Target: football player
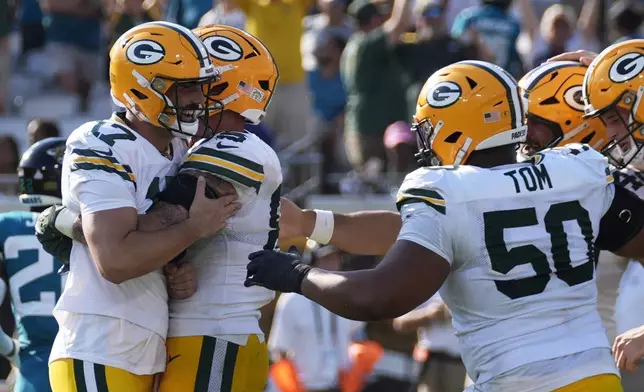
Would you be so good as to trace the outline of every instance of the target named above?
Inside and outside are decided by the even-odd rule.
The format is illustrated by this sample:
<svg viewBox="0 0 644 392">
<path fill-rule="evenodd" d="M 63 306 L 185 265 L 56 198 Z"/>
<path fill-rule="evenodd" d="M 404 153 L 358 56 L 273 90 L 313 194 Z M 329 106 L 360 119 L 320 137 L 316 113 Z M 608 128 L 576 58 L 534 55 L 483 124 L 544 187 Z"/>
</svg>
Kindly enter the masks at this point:
<svg viewBox="0 0 644 392">
<path fill-rule="evenodd" d="M 307 212 L 290 221 L 319 242 L 341 245 L 351 252 L 376 253 L 392 246 L 376 269 L 346 273 L 326 272 L 302 264 L 296 254 L 262 250 L 249 256 L 247 286 L 257 285 L 284 292 L 298 292 L 342 316 L 359 320 L 389 319 L 406 313 L 432 296 L 439 289 L 452 314 L 461 345 L 464 363 L 477 391 L 622 391 L 620 380 L 596 306 L 594 267 L 597 246 L 625 257 L 644 257 L 644 202 L 629 191 L 614 184 L 605 158 L 587 145 L 575 144 L 536 153 L 531 160 L 516 164 L 516 144 L 526 141 L 525 117 L 517 84 L 504 70 L 488 63 L 467 60 L 441 69 L 429 78 L 419 96 L 415 122 L 421 148 L 419 154 L 424 167 L 408 175 L 399 191 L 397 205 L 401 212 L 397 223 L 395 214 L 373 212 L 338 216 L 327 211 Z"/>
<path fill-rule="evenodd" d="M 599 118 L 606 123 L 609 135 L 614 141 L 613 145 L 606 147 L 608 152 L 622 169 L 615 178 L 640 192 L 644 182 L 644 176 L 641 171 L 644 167 L 644 138 L 642 131 L 644 124 L 644 107 L 642 103 L 644 67 L 644 40 L 638 39 L 623 42 L 610 46 L 594 58 L 587 71 L 584 83 L 585 116 L 589 118 Z M 635 371 L 638 363 L 644 356 L 644 340 L 641 336 L 644 331 L 643 327 L 624 333 L 615 340 L 613 348 L 619 369 Z M 636 375 L 638 379 L 632 381 L 640 389 L 643 377 L 641 371 Z M 565 54 L 563 56 L 580 56 L 578 52 Z M 593 58 L 593 53 L 582 53 L 586 58 Z M 629 376 L 625 376 L 625 381 L 630 381 Z"/>
<path fill-rule="evenodd" d="M 188 249 L 185 259 L 195 266 L 198 291 L 188 299 L 169 302 L 170 319 L 167 345 L 168 363 L 160 385 L 160 392 L 184 391 L 207 392 L 241 391 L 256 392 L 264 391 L 268 374 L 268 353 L 263 332 L 259 326 L 260 308 L 273 299 L 274 292 L 257 286 L 249 290 L 243 286 L 248 254 L 263 249 L 276 249 L 279 232 L 280 191 L 282 180 L 281 166 L 276 153 L 258 137 L 244 129 L 245 124 L 258 124 L 264 117 L 279 76 L 276 64 L 268 49 L 255 37 L 243 31 L 227 26 L 207 26 L 193 30 L 203 41 L 213 61 L 221 71 L 221 79 L 210 87 L 209 99 L 222 103 L 223 111 L 210 115 L 210 128 L 216 131 L 214 137 L 202 140 L 193 147 L 178 173 L 195 172 L 208 176 L 215 176 L 226 183 L 230 191 L 237 195 L 242 206 L 235 216 L 229 219 L 225 230 L 210 238 L 201 240 Z"/>
<path fill-rule="evenodd" d="M 47 362 L 58 327 L 52 312 L 64 286 L 64 278 L 55 273 L 63 264 L 43 250 L 34 233 L 35 222 L 39 213 L 49 206 L 62 202 L 61 189 L 61 173 L 63 156 L 65 149 L 65 138 L 46 138 L 34 144 L 24 153 L 18 168 L 18 177 L 20 188 L 20 201 L 29 207 L 29 211 L 16 211 L 0 214 L 0 253 L 2 257 L 2 271 L 3 281 L 8 289 L 2 292 L 3 296 L 10 293 L 14 317 L 19 335 L 19 343 L 0 332 L 0 353 L 21 366 L 17 375 L 14 392 L 42 392 L 50 391 Z"/>
<path fill-rule="evenodd" d="M 86 123 L 73 132 L 67 141 L 62 178 L 63 204 L 76 215 L 80 213 L 87 243 L 74 242 L 71 250 L 70 269 L 65 288 L 54 310 L 59 329 L 50 356 L 50 382 L 54 391 L 94 390 L 107 391 L 152 391 L 155 374 L 165 370 L 166 354 L 165 340 L 168 326 L 167 290 L 161 268 L 196 240 L 217 233 L 237 207 L 234 195 L 212 200 L 205 197 L 205 179 L 188 176 L 175 183 L 166 180 L 175 174 L 187 149 L 185 140 L 195 135 L 199 127 L 198 116 L 208 108 L 204 91 L 219 78 L 204 45 L 190 30 L 171 23 L 151 22 L 136 27 L 123 34 L 110 51 L 110 83 L 112 96 L 127 109 L 105 120 Z M 155 197 L 168 184 L 169 188 L 182 188 L 185 183 L 197 184 L 192 203 L 185 206 L 173 205 L 173 218 L 176 224 L 150 232 L 138 225 L 138 214 L 154 215 L 163 204 L 163 192 L 158 197 L 162 201 L 149 211 Z M 167 209 L 162 211 L 166 220 Z"/>
<path fill-rule="evenodd" d="M 208 97 L 214 104 L 209 119 L 209 128 L 216 133 L 199 141 L 189 150 L 176 178 L 185 178 L 190 175 L 204 175 L 217 196 L 234 194 L 242 206 L 235 216 L 228 219 L 226 230 L 197 242 L 187 249 L 184 259 L 194 266 L 198 289 L 192 297 L 170 301 L 170 318 L 167 344 L 168 363 L 160 384 L 160 391 L 177 391 L 214 392 L 236 390 L 259 392 L 264 390 L 268 373 L 268 354 L 263 333 L 259 327 L 260 308 L 273 299 L 275 293 L 263 288 L 248 289 L 243 286 L 248 254 L 261 249 L 276 249 L 279 232 L 279 212 L 282 175 L 278 157 L 270 147 L 253 134 L 244 130 L 245 124 L 259 124 L 264 117 L 279 76 L 276 64 L 268 49 L 254 36 L 229 26 L 207 26 L 194 30 L 204 43 L 220 74 L 218 80 L 208 87 Z M 165 209 L 172 209 L 171 203 L 188 206 L 194 191 L 194 183 L 166 189 L 162 198 L 167 205 L 159 206 L 158 213 L 139 216 L 139 224 L 147 228 L 162 227 L 175 223 L 169 213 L 166 219 L 159 219 Z M 63 231 L 74 232 L 74 239 L 84 243 L 83 227 L 76 227 L 70 230 L 58 225 Z M 168 269 L 178 268 L 171 264 Z"/>
<path fill-rule="evenodd" d="M 570 61 L 544 63 L 523 77 L 518 83 L 528 103 L 527 108 L 527 121 L 528 131 L 527 140 L 521 149 L 522 156 L 529 156 L 546 148 L 555 147 L 577 142 L 586 144 L 598 151 L 602 151 L 610 142 L 603 122 L 597 118 L 583 118 L 584 103 L 582 97 L 582 85 L 587 68 L 579 63 Z M 628 265 L 629 260 L 608 252 L 600 252 L 596 273 L 598 290 L 597 303 L 599 312 L 606 330 L 609 343 L 613 342 L 616 336 L 615 307 L 619 290 L 620 281 Z M 640 172 L 633 168 L 625 168 L 620 171 L 614 170 L 613 175 L 617 183 L 644 197 L 644 188 L 635 185 Z"/>
</svg>

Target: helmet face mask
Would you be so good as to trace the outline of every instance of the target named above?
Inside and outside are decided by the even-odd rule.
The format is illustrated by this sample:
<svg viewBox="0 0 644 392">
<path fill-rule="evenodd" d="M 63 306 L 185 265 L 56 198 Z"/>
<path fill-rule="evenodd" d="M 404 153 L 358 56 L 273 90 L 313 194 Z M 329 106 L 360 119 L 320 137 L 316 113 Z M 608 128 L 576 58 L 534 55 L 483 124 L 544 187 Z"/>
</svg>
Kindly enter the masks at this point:
<svg viewBox="0 0 644 392">
<path fill-rule="evenodd" d="M 631 164 L 640 164 L 644 162 L 644 140 L 636 138 L 634 135 L 641 134 L 644 125 L 634 120 L 632 113 L 632 109 L 634 98 L 632 93 L 626 92 L 616 103 L 595 114 L 605 123 L 609 131 L 609 136 L 612 140 L 601 152 L 609 158 L 614 166 L 621 168 L 625 167 Z"/>
</svg>

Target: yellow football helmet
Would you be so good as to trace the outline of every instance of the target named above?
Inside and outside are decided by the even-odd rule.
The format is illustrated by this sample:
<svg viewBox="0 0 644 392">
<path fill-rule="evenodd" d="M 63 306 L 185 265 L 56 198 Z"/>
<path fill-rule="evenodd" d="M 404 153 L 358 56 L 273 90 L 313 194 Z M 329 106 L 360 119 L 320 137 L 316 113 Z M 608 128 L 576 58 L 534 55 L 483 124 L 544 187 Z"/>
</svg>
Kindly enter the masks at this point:
<svg viewBox="0 0 644 392">
<path fill-rule="evenodd" d="M 473 151 L 520 143 L 526 141 L 526 132 L 524 107 L 517 84 L 513 77 L 503 69 L 490 63 L 479 61 L 462 61 L 443 68 L 433 74 L 423 86 L 418 99 L 413 128 L 417 133 L 420 151 L 418 157 L 422 164 L 431 166 L 464 164 Z"/>
<path fill-rule="evenodd" d="M 641 101 L 644 90 L 644 39 L 635 39 L 622 42 L 608 47 L 598 55 L 588 68 L 583 83 L 583 98 L 585 105 L 585 118 L 592 118 L 599 117 L 613 110 L 618 114 L 618 107 L 628 112 L 629 117 L 628 121 L 622 120 L 627 134 L 607 148 L 613 158 L 619 158 L 620 166 L 624 166 L 635 159 L 639 161 L 644 160 L 644 133 L 642 128 L 644 124 L 644 106 Z"/>
<path fill-rule="evenodd" d="M 524 98 L 528 100 L 527 111 L 527 141 L 523 149 L 529 155 L 542 149 L 565 145 L 571 143 L 583 143 L 588 144 L 599 152 L 610 142 L 604 123 L 599 119 L 583 119 L 584 105 L 582 98 L 582 84 L 587 68 L 577 62 L 563 61 L 542 64 L 525 75 L 518 83 Z"/>
<path fill-rule="evenodd" d="M 182 26 L 166 22 L 150 22 L 134 27 L 122 35 L 113 46 L 110 52 L 110 79 L 111 93 L 116 105 L 124 107 L 142 121 L 167 129 L 177 136 L 186 139 L 196 134 L 199 128 L 198 117 L 207 105 L 206 98 L 200 104 L 192 103 L 184 104 L 179 101 L 179 89 L 207 86 L 216 81 L 218 77 L 204 45 L 194 33 Z"/>
<path fill-rule="evenodd" d="M 278 68 L 271 54 L 261 41 L 252 35 L 246 32 L 233 27 L 221 25 L 212 25 L 197 28 L 194 31 L 204 43 L 220 75 L 218 82 L 210 88 L 208 95 L 210 100 L 220 103 L 224 110 L 230 110 L 242 116 L 248 123 L 259 124 L 266 115 L 266 111 L 274 92 L 279 76 Z"/>
</svg>

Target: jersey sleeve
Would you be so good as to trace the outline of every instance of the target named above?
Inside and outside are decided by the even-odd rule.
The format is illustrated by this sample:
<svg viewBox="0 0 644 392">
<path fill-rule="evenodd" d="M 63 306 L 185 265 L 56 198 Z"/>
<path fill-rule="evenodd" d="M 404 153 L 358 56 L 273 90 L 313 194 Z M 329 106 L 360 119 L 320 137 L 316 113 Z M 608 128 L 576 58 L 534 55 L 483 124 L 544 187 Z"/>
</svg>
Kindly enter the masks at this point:
<svg viewBox="0 0 644 392">
<path fill-rule="evenodd" d="M 444 169 L 435 169 L 421 168 L 407 175 L 398 192 L 396 205 L 401 214 L 402 224 L 398 239 L 412 241 L 428 249 L 442 257 L 451 264 L 453 257 L 452 239 L 450 237 L 447 216 L 447 204 L 445 198 L 446 193 L 442 188 L 444 173 Z"/>
<path fill-rule="evenodd" d="M 252 189 L 257 194 L 265 178 L 264 166 L 260 157 L 252 147 L 253 139 L 246 140 L 243 132 L 238 135 L 234 135 L 227 139 L 225 135 L 215 137 L 193 147 L 189 152 L 179 172 L 193 170 L 214 175 L 227 181 L 247 189 Z M 239 143 L 232 139 L 239 136 Z"/>
<path fill-rule="evenodd" d="M 103 141 L 98 139 L 92 135 L 87 135 L 82 128 L 74 132 L 68 140 L 64 163 L 68 176 L 67 196 L 76 204 L 80 206 L 81 213 L 89 213 L 124 207 L 135 207 L 137 185 L 136 176 L 127 159 Z"/>
<path fill-rule="evenodd" d="M 401 209 L 402 226 L 397 239 L 410 241 L 418 244 L 442 257 L 450 264 L 452 264 L 453 258 L 453 248 L 451 239 L 448 231 L 446 215 L 437 211 L 429 205 L 421 202 L 416 202 L 403 205 Z"/>
</svg>

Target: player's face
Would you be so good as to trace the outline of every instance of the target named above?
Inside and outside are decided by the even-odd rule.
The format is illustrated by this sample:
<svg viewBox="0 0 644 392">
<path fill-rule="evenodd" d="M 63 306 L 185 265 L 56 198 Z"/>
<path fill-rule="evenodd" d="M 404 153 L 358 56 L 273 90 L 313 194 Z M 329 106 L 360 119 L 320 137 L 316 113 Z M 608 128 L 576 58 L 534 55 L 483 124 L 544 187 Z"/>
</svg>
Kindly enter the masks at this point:
<svg viewBox="0 0 644 392">
<path fill-rule="evenodd" d="M 206 104 L 206 98 L 203 92 L 203 88 L 201 84 L 175 83 L 168 91 L 166 95 L 169 97 L 175 107 L 179 108 L 177 114 L 179 118 L 179 121 L 186 123 L 193 123 L 197 121 L 198 117 L 202 115 L 203 109 Z"/>
<path fill-rule="evenodd" d="M 554 135 L 550 127 L 530 117 L 527 120 L 527 138 L 526 143 L 522 145 L 522 149 L 521 153 L 526 156 L 530 156 L 546 147 L 551 140 L 553 139 Z"/>
<path fill-rule="evenodd" d="M 628 153 L 632 146 L 631 139 L 628 137 L 629 133 L 627 127 L 629 114 L 627 110 L 623 108 L 617 107 L 614 109 L 610 110 L 602 115 L 601 118 L 607 128 L 607 133 L 609 138 L 618 142 L 618 144 L 623 153 Z"/>
</svg>

